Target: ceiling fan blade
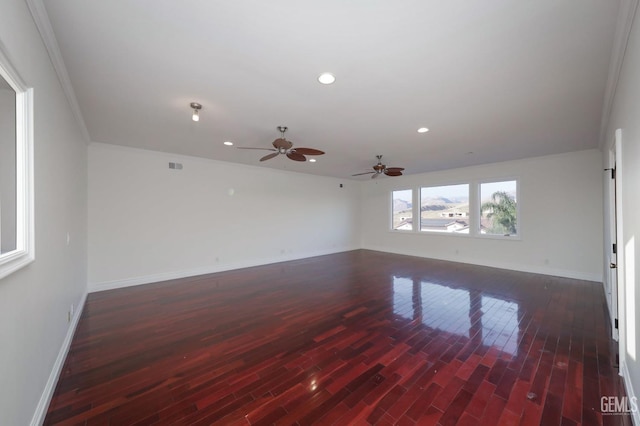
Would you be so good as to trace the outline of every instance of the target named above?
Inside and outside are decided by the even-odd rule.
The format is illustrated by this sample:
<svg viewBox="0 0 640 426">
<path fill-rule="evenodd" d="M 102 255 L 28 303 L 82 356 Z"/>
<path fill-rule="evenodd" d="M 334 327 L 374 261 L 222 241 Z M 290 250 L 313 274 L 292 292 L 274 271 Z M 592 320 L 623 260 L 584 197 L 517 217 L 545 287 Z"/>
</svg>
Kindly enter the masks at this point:
<svg viewBox="0 0 640 426">
<path fill-rule="evenodd" d="M 375 172 L 364 172 L 366 173 L 361 173 L 350 175 L 353 176 L 358 176 L 363 175 L 377 173 Z"/>
<path fill-rule="evenodd" d="M 283 149 L 287 150 L 293 147 L 293 143 L 283 138 L 279 138 L 274 140 L 272 144 L 277 150 Z"/>
<path fill-rule="evenodd" d="M 308 148 L 294 148 L 294 151 L 300 154 L 307 155 L 322 155 L 326 153 L 324 152 L 316 149 Z"/>
<path fill-rule="evenodd" d="M 404 168 L 396 167 L 389 167 L 385 169 L 391 172 L 400 172 L 404 170 Z"/>
<path fill-rule="evenodd" d="M 303 155 L 293 151 L 286 154 L 288 158 L 295 161 L 299 161 L 303 162 L 306 161 L 306 157 Z"/>
<path fill-rule="evenodd" d="M 270 148 L 265 148 L 247 147 L 237 147 L 237 149 L 255 150 L 262 150 L 273 151 L 277 151 L 276 149 Z"/>
<path fill-rule="evenodd" d="M 374 173 L 371 178 L 374 179 L 378 177 L 379 173 L 375 172 Z"/>
<path fill-rule="evenodd" d="M 275 152 L 270 154 L 269 154 L 265 156 L 260 159 L 261 162 L 264 161 L 271 159 L 279 155 L 279 152 Z"/>
<path fill-rule="evenodd" d="M 392 171 L 386 170 L 384 171 L 385 175 L 390 176 L 401 176 L 402 174 L 402 172 L 400 171 Z"/>
</svg>

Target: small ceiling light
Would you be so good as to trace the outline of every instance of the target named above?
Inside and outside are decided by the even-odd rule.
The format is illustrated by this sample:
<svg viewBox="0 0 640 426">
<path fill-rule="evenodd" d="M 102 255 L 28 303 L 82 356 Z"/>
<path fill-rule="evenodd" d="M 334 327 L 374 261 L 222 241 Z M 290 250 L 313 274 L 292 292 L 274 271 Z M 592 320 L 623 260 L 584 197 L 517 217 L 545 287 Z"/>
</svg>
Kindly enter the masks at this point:
<svg viewBox="0 0 640 426">
<path fill-rule="evenodd" d="M 309 161 L 313 163 L 317 161 L 316 160 L 315 158 L 310 158 Z"/>
<path fill-rule="evenodd" d="M 318 77 L 318 81 L 323 84 L 328 85 L 334 83 L 336 79 L 335 76 L 331 73 L 325 72 L 327 73 L 323 73 Z"/>
<path fill-rule="evenodd" d="M 200 121 L 199 120 L 199 111 L 202 109 L 202 105 L 198 103 L 194 102 L 192 102 L 191 104 L 190 102 L 190 107 L 193 109 L 192 120 L 196 122 Z"/>
<path fill-rule="evenodd" d="M 425 133 L 429 131 L 429 129 L 425 127 L 422 127 L 417 130 L 418 133 Z"/>
<path fill-rule="evenodd" d="M 233 146 L 233 142 L 229 141 L 226 141 L 222 143 L 225 145 L 228 146 Z"/>
</svg>

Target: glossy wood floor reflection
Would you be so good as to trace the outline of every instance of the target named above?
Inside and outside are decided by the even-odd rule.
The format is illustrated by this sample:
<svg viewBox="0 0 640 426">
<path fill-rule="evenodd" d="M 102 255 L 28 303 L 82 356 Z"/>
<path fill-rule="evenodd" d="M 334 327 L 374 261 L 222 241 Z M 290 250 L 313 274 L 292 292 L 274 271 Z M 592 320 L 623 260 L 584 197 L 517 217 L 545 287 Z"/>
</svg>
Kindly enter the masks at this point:
<svg viewBox="0 0 640 426">
<path fill-rule="evenodd" d="M 88 298 L 46 418 L 46 424 L 127 425 L 177 424 L 190 425 L 348 424 L 407 425 L 563 425 L 632 424 L 628 416 L 602 415 L 599 397 L 621 395 L 620 379 L 612 365 L 614 358 L 606 319 L 602 284 L 361 250 L 345 253 L 91 294 Z"/>
</svg>

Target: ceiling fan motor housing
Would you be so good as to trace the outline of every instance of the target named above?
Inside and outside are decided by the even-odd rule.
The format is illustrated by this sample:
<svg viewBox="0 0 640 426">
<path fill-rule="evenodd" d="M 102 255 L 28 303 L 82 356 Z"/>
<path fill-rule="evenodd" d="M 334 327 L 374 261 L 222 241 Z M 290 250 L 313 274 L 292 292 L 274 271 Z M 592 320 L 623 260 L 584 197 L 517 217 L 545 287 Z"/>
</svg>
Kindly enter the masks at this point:
<svg viewBox="0 0 640 426">
<path fill-rule="evenodd" d="M 404 168 L 397 167 L 393 167 L 387 168 L 381 161 L 383 155 L 376 155 L 377 160 L 378 158 L 378 163 L 372 167 L 375 172 L 371 172 L 359 173 L 351 176 L 358 176 L 368 174 L 372 174 L 371 178 L 375 178 L 379 175 L 384 174 L 388 176 L 401 176 Z"/>
<path fill-rule="evenodd" d="M 323 151 L 311 148 L 293 148 L 293 143 L 284 138 L 284 134 L 287 130 L 287 126 L 278 126 L 278 129 L 281 133 L 281 137 L 276 139 L 272 142 L 273 148 L 237 147 L 240 149 L 256 149 L 260 150 L 273 151 L 273 153 L 265 156 L 260 159 L 261 162 L 271 159 L 279 155 L 285 155 L 290 159 L 295 161 L 304 162 L 307 160 L 305 155 L 324 155 Z"/>
</svg>

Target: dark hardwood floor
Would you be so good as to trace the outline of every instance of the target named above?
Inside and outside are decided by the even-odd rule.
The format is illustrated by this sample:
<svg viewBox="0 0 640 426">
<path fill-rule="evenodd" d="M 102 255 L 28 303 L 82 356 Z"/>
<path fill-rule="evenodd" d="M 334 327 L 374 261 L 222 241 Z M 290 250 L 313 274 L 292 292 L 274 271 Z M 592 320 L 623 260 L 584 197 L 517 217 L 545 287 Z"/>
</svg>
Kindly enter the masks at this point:
<svg viewBox="0 0 640 426">
<path fill-rule="evenodd" d="M 266 425 L 270 424 L 487 425 L 563 425 L 632 424 L 628 416 L 601 414 L 600 397 L 622 395 L 620 379 L 612 365 L 615 357 L 608 327 L 602 284 L 361 250 L 333 255 L 97 293 L 89 295 L 46 418 L 45 424 L 128 425 L 175 424 Z"/>
</svg>

